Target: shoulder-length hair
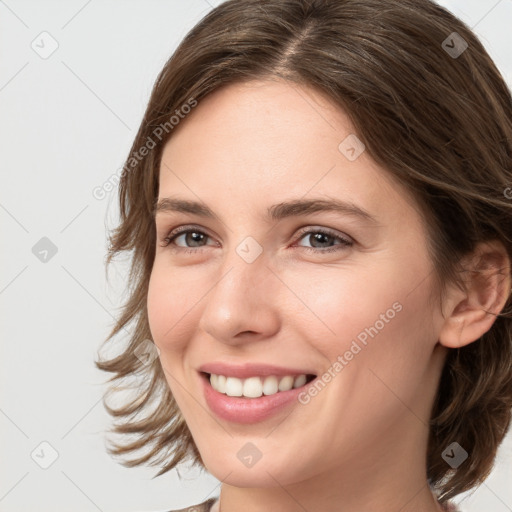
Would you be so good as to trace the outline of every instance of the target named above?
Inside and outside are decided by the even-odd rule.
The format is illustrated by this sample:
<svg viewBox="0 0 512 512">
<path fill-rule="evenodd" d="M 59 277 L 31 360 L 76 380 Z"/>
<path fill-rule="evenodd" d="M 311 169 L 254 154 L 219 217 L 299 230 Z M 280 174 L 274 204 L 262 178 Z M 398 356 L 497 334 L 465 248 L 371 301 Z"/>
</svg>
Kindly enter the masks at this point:
<svg viewBox="0 0 512 512">
<path fill-rule="evenodd" d="M 449 281 L 462 286 L 458 263 L 482 241 L 500 240 L 512 259 L 512 98 L 504 80 L 481 43 L 468 27 L 448 11 L 430 0 L 228 0 L 212 10 L 189 32 L 159 74 L 119 183 L 120 223 L 110 236 L 107 267 L 116 255 L 129 250 L 131 261 L 129 294 L 121 314 L 105 343 L 131 325 L 128 345 L 119 356 L 95 362 L 99 369 L 114 373 L 103 404 L 115 419 L 113 433 L 123 434 L 124 443 L 112 443 L 109 454 L 123 456 L 145 450 L 138 457 L 122 462 L 126 467 L 147 464 L 161 467 L 158 477 L 189 457 L 204 468 L 200 455 L 166 381 L 158 358 L 145 365 L 137 356 L 137 349 L 150 338 L 146 299 L 155 251 L 156 238 L 153 212 L 158 193 L 160 160 L 163 147 L 186 116 L 206 95 L 228 84 L 265 78 L 279 78 L 323 92 L 349 115 L 370 156 L 413 193 L 428 225 L 429 249 L 441 293 Z M 427 460 L 427 478 L 442 502 L 482 482 L 491 471 L 497 450 L 510 424 L 512 407 L 512 323 L 510 297 L 489 331 L 476 341 L 460 349 L 449 349 L 431 416 Z M 442 459 L 442 451 L 455 440 L 470 453 L 468 460 L 455 470 Z M 133 377 L 139 377 L 132 386 L 134 395 L 118 407 L 109 406 L 105 399 Z"/>
</svg>

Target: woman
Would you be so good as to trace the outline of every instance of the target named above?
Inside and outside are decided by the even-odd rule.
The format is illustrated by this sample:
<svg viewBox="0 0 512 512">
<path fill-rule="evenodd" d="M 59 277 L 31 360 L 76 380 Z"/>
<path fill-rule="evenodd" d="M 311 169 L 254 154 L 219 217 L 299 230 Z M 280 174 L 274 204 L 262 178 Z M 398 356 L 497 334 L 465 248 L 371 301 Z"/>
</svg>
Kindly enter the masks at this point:
<svg viewBox="0 0 512 512">
<path fill-rule="evenodd" d="M 118 420 L 114 432 L 139 435 L 135 440 L 112 444 L 112 455 L 143 453 L 123 464 L 130 466 L 146 463 L 162 466 L 158 476 L 190 458 L 222 482 L 220 496 L 183 510 L 210 511 L 425 511 L 455 510 L 450 499 L 482 482 L 491 470 L 496 452 L 509 426 L 512 407 L 511 287 L 512 203 L 507 193 L 512 182 L 512 112 L 510 91 L 474 33 L 447 11 L 429 0 L 228 0 L 212 11 L 190 31 L 158 77 L 120 182 L 121 223 L 112 235 L 108 261 L 122 251 L 133 251 L 129 300 L 109 338 L 134 321 L 129 346 L 118 357 L 96 364 L 122 383 L 136 376 L 133 399 L 118 407 L 105 406 Z"/>
</svg>

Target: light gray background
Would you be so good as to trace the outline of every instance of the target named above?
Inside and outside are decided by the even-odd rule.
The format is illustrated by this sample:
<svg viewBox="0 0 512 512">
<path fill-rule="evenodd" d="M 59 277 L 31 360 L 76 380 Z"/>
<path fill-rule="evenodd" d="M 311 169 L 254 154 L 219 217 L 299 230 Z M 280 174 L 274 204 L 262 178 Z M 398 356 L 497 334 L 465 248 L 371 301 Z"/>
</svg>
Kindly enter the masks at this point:
<svg viewBox="0 0 512 512">
<path fill-rule="evenodd" d="M 105 454 L 104 433 L 111 423 L 100 402 L 106 375 L 95 369 L 92 362 L 118 311 L 127 267 L 120 263 L 111 270 L 109 284 L 105 279 L 106 227 L 116 225 L 116 189 L 98 201 L 92 191 L 110 181 L 123 164 L 139 124 L 155 77 L 186 32 L 218 2 L 211 0 L 125 1 L 101 0 L 44 1 L 0 0 L 0 129 L 1 157 L 0 220 L 2 228 L 2 249 L 0 253 L 0 303 L 2 322 L 0 401 L 0 512 L 121 511 L 163 510 L 191 505 L 219 493 L 218 480 L 197 470 L 173 472 L 152 480 L 155 468 L 126 469 Z M 512 0 L 443 0 L 444 4 L 475 29 L 508 81 L 512 85 Z M 512 512 L 512 435 L 499 451 L 496 468 L 483 486 L 465 500 L 464 507 L 467 512 Z M 45 263 L 39 260 L 31 250 L 42 237 L 48 237 L 59 251 Z M 40 33 L 46 30 L 58 44 L 58 49 L 45 60 L 30 46 L 39 44 L 39 51 L 51 48 L 52 40 Z M 49 469 L 42 469 L 35 461 L 50 463 L 51 449 L 39 444 L 46 440 L 59 454 Z"/>
</svg>

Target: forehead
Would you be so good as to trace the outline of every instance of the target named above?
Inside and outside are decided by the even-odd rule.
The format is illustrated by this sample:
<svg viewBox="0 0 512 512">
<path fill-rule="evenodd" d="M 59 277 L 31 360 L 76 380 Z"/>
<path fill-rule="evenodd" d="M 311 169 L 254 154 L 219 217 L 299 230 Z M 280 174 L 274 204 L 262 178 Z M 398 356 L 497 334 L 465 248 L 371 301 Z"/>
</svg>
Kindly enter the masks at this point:
<svg viewBox="0 0 512 512">
<path fill-rule="evenodd" d="M 334 197 L 355 203 L 373 214 L 404 215 L 403 209 L 411 206 L 411 199 L 404 188 L 398 184 L 363 151 L 356 160 L 347 158 L 346 147 L 357 140 L 354 128 L 347 114 L 320 92 L 280 80 L 230 84 L 205 97 L 180 124 L 164 148 L 161 164 L 159 198 L 175 196 L 198 200 L 240 213 L 241 201 L 245 211 L 252 209 L 265 210 L 272 204 L 285 200 L 309 197 Z"/>
<path fill-rule="evenodd" d="M 299 159 L 302 153 L 337 155 L 339 141 L 354 131 L 345 113 L 316 90 L 276 79 L 230 84 L 206 96 L 174 130 L 165 152 L 172 156 L 173 149 L 189 150 L 187 157 L 193 159 L 215 154 L 215 163 L 225 163 L 232 167 L 235 163 L 250 164 L 251 170 L 261 166 L 261 171 L 267 170 L 274 174 L 285 167 L 284 161 L 292 162 Z M 271 158 L 275 165 L 262 167 L 259 163 L 267 163 Z M 201 154 L 197 153 L 194 149 L 201 148 Z"/>
</svg>

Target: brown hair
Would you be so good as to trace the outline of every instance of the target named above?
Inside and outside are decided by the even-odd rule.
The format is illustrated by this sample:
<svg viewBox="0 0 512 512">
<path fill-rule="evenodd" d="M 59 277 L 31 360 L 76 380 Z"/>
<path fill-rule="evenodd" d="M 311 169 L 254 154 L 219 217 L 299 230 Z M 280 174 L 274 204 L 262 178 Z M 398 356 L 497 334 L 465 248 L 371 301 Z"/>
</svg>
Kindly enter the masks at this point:
<svg viewBox="0 0 512 512">
<path fill-rule="evenodd" d="M 141 464 L 161 465 L 160 476 L 188 457 L 204 468 L 201 457 L 167 384 L 158 357 L 145 366 L 135 355 L 136 349 L 150 337 L 146 301 L 156 242 L 153 212 L 158 192 L 160 158 L 163 146 L 173 133 L 169 118 L 189 104 L 230 83 L 277 77 L 319 90 L 347 112 L 371 157 L 414 193 L 428 223 L 430 249 L 441 290 L 447 282 L 461 283 L 457 263 L 483 240 L 500 240 L 512 259 L 512 202 L 504 191 L 512 185 L 512 98 L 505 82 L 481 43 L 468 27 L 441 6 L 427 0 L 230 0 L 213 9 L 189 32 L 159 74 L 119 184 L 120 223 L 111 236 L 107 267 L 117 253 L 132 251 L 129 295 L 119 319 L 105 343 L 133 323 L 128 345 L 119 356 L 95 363 L 100 369 L 114 373 L 109 382 L 126 382 L 132 377 L 143 377 L 132 387 L 136 395 L 117 408 L 104 405 L 118 421 L 113 431 L 119 434 L 137 434 L 134 440 L 114 444 L 108 451 L 114 455 L 132 454 L 144 448 L 147 452 L 122 464 L 129 467 Z M 443 502 L 483 481 L 491 471 L 498 446 L 509 428 L 512 408 L 512 323 L 510 298 L 491 328 L 482 338 L 460 349 L 449 349 L 432 413 L 427 458 L 427 477 Z M 469 453 L 469 459 L 453 471 L 440 455 L 455 440 Z M 141 159 L 133 157 L 150 140 L 159 142 Z M 458 56 L 449 50 L 463 50 L 463 40 L 469 47 Z M 107 395 L 120 387 L 112 386 Z"/>
</svg>

